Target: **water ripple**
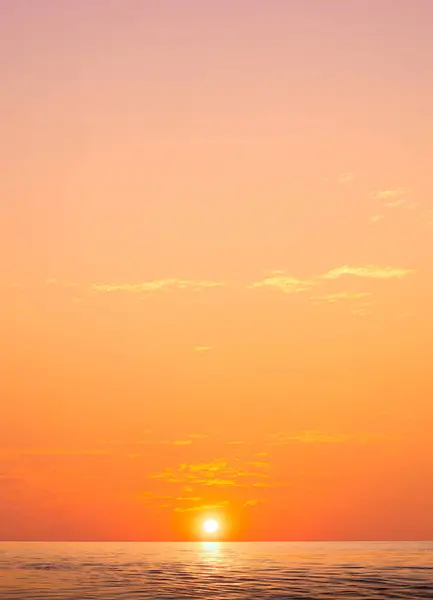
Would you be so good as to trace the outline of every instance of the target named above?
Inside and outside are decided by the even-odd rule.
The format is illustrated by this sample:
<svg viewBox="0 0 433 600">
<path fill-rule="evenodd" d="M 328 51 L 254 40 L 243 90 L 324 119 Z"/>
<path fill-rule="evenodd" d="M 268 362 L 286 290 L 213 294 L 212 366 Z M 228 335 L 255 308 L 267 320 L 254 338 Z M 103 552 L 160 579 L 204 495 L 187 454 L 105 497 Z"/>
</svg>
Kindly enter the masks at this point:
<svg viewBox="0 0 433 600">
<path fill-rule="evenodd" d="M 0 596 L 2 600 L 144 600 L 152 599 L 165 600 L 201 599 L 206 600 L 306 600 L 331 600 L 361 598 L 369 600 L 398 599 L 433 599 L 433 544 L 314 544 L 288 543 L 216 544 L 211 546 L 200 544 L 16 544 L 0 544 Z"/>
</svg>

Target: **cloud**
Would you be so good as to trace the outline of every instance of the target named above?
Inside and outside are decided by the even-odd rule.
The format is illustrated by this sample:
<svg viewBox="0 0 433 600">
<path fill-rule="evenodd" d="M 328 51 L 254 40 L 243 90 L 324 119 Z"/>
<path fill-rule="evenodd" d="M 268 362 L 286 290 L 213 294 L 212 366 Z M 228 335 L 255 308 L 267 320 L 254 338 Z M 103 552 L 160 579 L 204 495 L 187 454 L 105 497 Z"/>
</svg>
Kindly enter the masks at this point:
<svg viewBox="0 0 433 600">
<path fill-rule="evenodd" d="M 139 493 L 139 495 L 146 504 L 150 504 L 162 508 L 172 508 L 177 512 L 181 512 L 200 509 L 200 507 L 187 507 L 188 503 L 195 504 L 202 501 L 202 498 L 198 496 L 176 496 L 151 492 L 152 491 L 144 491 Z M 180 502 L 182 506 L 175 506 Z M 165 504 L 160 504 L 161 500 Z"/>
<path fill-rule="evenodd" d="M 253 481 L 245 483 L 245 479 L 256 480 L 260 480 L 269 477 L 267 473 L 251 471 L 248 467 L 255 466 L 255 468 L 265 468 L 269 465 L 263 462 L 255 461 L 252 463 L 247 461 L 243 462 L 238 460 L 235 466 L 230 465 L 226 459 L 215 459 L 208 462 L 194 463 L 188 464 L 184 463 L 175 468 L 166 468 L 160 473 L 149 475 L 149 478 L 162 480 L 167 483 L 178 484 L 185 486 L 226 487 L 248 487 Z"/>
<path fill-rule="evenodd" d="M 272 436 L 274 446 L 275 445 L 284 445 L 294 443 L 319 444 L 338 444 L 350 442 L 365 443 L 369 443 L 382 440 L 390 439 L 389 436 L 378 434 L 352 433 L 330 433 L 313 430 L 309 430 L 296 433 L 287 433 L 281 432 Z"/>
<path fill-rule="evenodd" d="M 371 198 L 378 200 L 382 200 L 400 198 L 406 194 L 406 190 L 403 188 L 398 188 L 396 189 L 391 189 L 377 190 L 371 193 Z"/>
<path fill-rule="evenodd" d="M 194 497 L 177 497 L 176 500 L 182 502 L 199 502 L 203 499 L 200 497 L 196 496 Z"/>
<path fill-rule="evenodd" d="M 187 435 L 185 439 L 171 440 L 141 440 L 137 443 L 141 445 L 166 445 L 185 446 L 190 445 L 196 441 L 206 439 L 210 436 L 207 434 L 194 433 Z"/>
<path fill-rule="evenodd" d="M 241 471 L 236 474 L 236 477 L 241 478 L 259 478 L 259 479 L 263 478 L 267 478 L 270 476 L 266 473 L 257 472 Z"/>
<path fill-rule="evenodd" d="M 345 276 L 353 276 L 365 278 L 380 279 L 401 278 L 415 272 L 411 269 L 408 269 L 385 266 L 370 265 L 362 266 L 354 266 L 345 265 L 332 269 L 320 277 L 323 279 L 336 279 Z"/>
<path fill-rule="evenodd" d="M 372 294 L 368 292 L 349 292 L 345 291 L 343 292 L 333 293 L 325 295 L 319 296 L 314 297 L 315 300 L 321 300 L 330 303 L 334 303 L 344 301 L 353 301 L 358 300 L 364 298 L 371 297 Z"/>
<path fill-rule="evenodd" d="M 176 512 L 196 512 L 198 511 L 203 512 L 217 510 L 225 508 L 228 504 L 228 500 L 212 504 L 204 504 L 196 506 L 190 507 L 177 507 L 173 510 Z"/>
<path fill-rule="evenodd" d="M 342 184 L 346 184 L 354 181 L 355 177 L 354 173 L 349 172 L 347 173 L 343 173 L 339 175 L 338 179 L 338 183 Z"/>
<path fill-rule="evenodd" d="M 303 292 L 311 289 L 317 283 L 313 280 L 308 280 L 299 279 L 295 277 L 287 275 L 282 271 L 274 271 L 269 276 L 262 280 L 254 283 L 250 285 L 250 288 L 255 288 L 264 287 L 273 288 L 288 294 Z"/>
<path fill-rule="evenodd" d="M 65 288 L 75 288 L 79 287 L 77 282 L 67 282 L 59 280 L 55 278 L 51 278 L 44 281 L 47 286 L 57 286 Z"/>
<path fill-rule="evenodd" d="M 118 284 L 108 283 L 93 284 L 90 289 L 93 291 L 106 293 L 117 292 L 127 292 L 131 293 L 150 292 L 159 292 L 176 289 L 199 291 L 208 288 L 222 287 L 228 285 L 224 282 L 210 281 L 203 280 L 201 281 L 185 280 L 173 278 L 156 280 L 133 284 L 127 283 L 122 283 Z"/>
<path fill-rule="evenodd" d="M 234 481 L 217 476 L 216 473 L 227 473 L 227 465 L 226 461 L 218 459 L 207 463 L 187 464 L 182 464 L 176 468 L 166 468 L 160 473 L 148 476 L 155 479 L 161 479 L 170 483 L 213 485 L 233 485 Z"/>
<path fill-rule="evenodd" d="M 260 504 L 261 503 L 265 502 L 266 499 L 253 499 L 251 500 L 247 500 L 244 504 L 245 507 L 254 507 Z"/>
<path fill-rule="evenodd" d="M 223 459 L 216 459 L 207 463 L 187 464 L 182 464 L 180 467 L 180 471 L 199 472 L 212 472 L 212 473 L 227 469 L 227 461 Z"/>
<path fill-rule="evenodd" d="M 19 455 L 24 458 L 48 457 L 49 458 L 66 457 L 64 458 L 72 457 L 83 458 L 98 457 L 108 457 L 112 456 L 112 453 L 104 450 L 96 449 L 74 449 L 62 448 L 58 449 L 26 448 L 19 451 Z"/>
<path fill-rule="evenodd" d="M 171 483 L 184 483 L 186 478 L 178 474 L 174 469 L 170 468 L 165 468 L 162 472 L 155 474 L 147 476 L 152 479 L 160 479 L 166 482 Z"/>
<path fill-rule="evenodd" d="M 405 206 L 407 210 L 412 211 L 419 208 L 419 204 L 414 202 L 408 202 L 407 195 L 407 190 L 404 188 L 398 188 L 392 189 L 377 190 L 371 193 L 369 196 L 375 200 L 384 201 L 382 206 L 386 209 L 390 209 Z M 370 219 L 372 223 L 377 223 L 385 218 L 383 214 L 379 214 L 374 216 Z"/>
<path fill-rule="evenodd" d="M 212 347 L 210 346 L 197 346 L 193 349 L 197 352 L 206 352 L 212 349 Z"/>
<path fill-rule="evenodd" d="M 391 201 L 384 204 L 384 206 L 388 208 L 392 208 L 400 206 L 406 203 L 406 200 L 402 199 L 399 200 Z"/>
<path fill-rule="evenodd" d="M 235 480 L 231 479 L 215 478 L 210 478 L 208 479 L 199 479 L 195 480 L 195 484 L 207 486 L 211 487 L 215 486 L 220 487 L 230 487 L 238 485 Z"/>
<path fill-rule="evenodd" d="M 164 500 L 171 500 L 169 501 L 175 500 L 175 496 L 168 495 L 164 494 L 160 494 L 149 491 L 143 491 L 138 494 L 142 497 L 145 502 L 159 501 Z"/>
<path fill-rule="evenodd" d="M 367 309 L 368 305 L 364 304 L 353 308 L 350 310 L 351 314 L 359 316 L 365 316 L 369 314 Z"/>
<path fill-rule="evenodd" d="M 302 279 L 286 274 L 282 271 L 274 271 L 267 277 L 260 281 L 254 283 L 249 286 L 249 289 L 265 287 L 272 288 L 288 294 L 310 291 L 314 286 L 323 285 L 326 280 L 333 280 L 338 279 L 344 276 L 351 276 L 374 279 L 382 279 L 401 278 L 414 272 L 414 270 L 387 266 L 371 265 L 355 266 L 345 265 L 334 268 L 324 274 L 315 276 L 307 279 Z M 345 292 L 340 292 L 340 299 L 349 299 L 349 293 Z M 333 296 L 337 299 L 336 295 Z"/>
</svg>

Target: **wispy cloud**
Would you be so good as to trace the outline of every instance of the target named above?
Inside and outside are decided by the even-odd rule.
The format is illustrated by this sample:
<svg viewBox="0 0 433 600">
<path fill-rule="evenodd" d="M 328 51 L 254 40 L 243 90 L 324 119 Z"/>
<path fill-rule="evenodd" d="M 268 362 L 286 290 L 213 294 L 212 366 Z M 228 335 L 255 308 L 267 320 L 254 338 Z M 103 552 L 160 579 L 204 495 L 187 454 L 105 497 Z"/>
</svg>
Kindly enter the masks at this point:
<svg viewBox="0 0 433 600">
<path fill-rule="evenodd" d="M 354 301 L 366 298 L 371 296 L 372 294 L 368 292 L 352 292 L 342 291 L 344 292 L 333 293 L 320 296 L 315 296 L 314 299 L 323 301 L 329 303 L 335 303 L 345 301 Z"/>
<path fill-rule="evenodd" d="M 156 493 L 149 491 L 143 491 L 139 493 L 139 495 L 144 502 L 148 503 L 152 503 L 155 501 L 172 501 L 176 499 L 176 497 L 172 495 L 169 495 Z"/>
<path fill-rule="evenodd" d="M 265 473 L 249 471 L 240 471 L 236 473 L 236 477 L 241 478 L 258 478 L 260 479 L 265 478 L 269 478 L 269 474 Z"/>
<path fill-rule="evenodd" d="M 363 305 L 356 306 L 351 309 L 351 314 L 359 316 L 367 316 L 369 313 L 368 309 L 370 305 L 368 304 L 361 304 Z"/>
<path fill-rule="evenodd" d="M 212 473 L 220 471 L 227 469 L 227 461 L 223 459 L 215 459 L 215 460 L 208 462 L 192 464 L 181 464 L 179 471 L 200 472 L 212 472 Z"/>
<path fill-rule="evenodd" d="M 201 496 L 180 496 L 155 493 L 151 491 L 141 491 L 138 495 L 144 503 L 162 508 L 170 508 L 178 512 L 193 510 L 199 510 L 200 508 L 194 505 L 202 501 Z M 163 501 L 163 505 L 159 503 Z M 187 506 L 192 504 L 194 506 Z"/>
<path fill-rule="evenodd" d="M 271 443 L 275 445 L 283 445 L 295 443 L 320 444 L 338 444 L 351 442 L 368 443 L 389 439 L 389 436 L 377 434 L 353 433 L 331 433 L 313 430 L 308 430 L 295 433 L 280 432 L 271 436 Z"/>
<path fill-rule="evenodd" d="M 386 200 L 399 198 L 400 199 L 407 194 L 405 188 L 397 188 L 395 189 L 386 189 L 373 191 L 371 194 L 371 198 L 378 200 Z"/>
<path fill-rule="evenodd" d="M 171 278 L 167 279 L 156 280 L 139 283 L 98 283 L 91 286 L 92 291 L 107 293 L 118 292 L 138 293 L 143 292 L 159 292 L 176 289 L 199 291 L 208 288 L 222 287 L 228 285 L 224 282 L 220 281 L 207 281 L 205 280 L 199 281 Z"/>
<path fill-rule="evenodd" d="M 180 502 L 199 502 L 203 499 L 201 497 L 197 496 L 183 496 L 185 497 L 180 496 L 182 497 L 177 497 L 176 500 Z"/>
<path fill-rule="evenodd" d="M 260 480 L 268 478 L 268 474 L 262 471 L 252 471 L 251 467 L 258 469 L 266 469 L 269 464 L 258 461 L 237 461 L 236 466 L 230 465 L 228 461 L 224 459 L 216 459 L 208 462 L 194 463 L 184 463 L 175 468 L 166 468 L 161 472 L 148 477 L 161 480 L 167 483 L 180 484 L 184 486 L 227 487 L 247 487 L 253 483 L 253 480 Z"/>
<path fill-rule="evenodd" d="M 212 487 L 230 487 L 238 485 L 236 481 L 232 479 L 225 479 L 215 477 L 217 478 L 212 478 L 196 479 L 194 483 L 200 485 Z"/>
<path fill-rule="evenodd" d="M 228 505 L 228 501 L 222 501 L 217 503 L 209 504 L 203 504 L 195 506 L 189 507 L 177 507 L 173 510 L 176 512 L 206 512 L 220 510 L 224 508 Z"/>
<path fill-rule="evenodd" d="M 414 273 L 414 270 L 410 269 L 392 267 L 388 266 L 369 265 L 363 266 L 355 266 L 343 265 L 343 266 L 335 268 L 320 277 L 326 279 L 335 279 L 346 276 L 351 276 L 376 279 L 382 279 L 401 278 Z"/>
<path fill-rule="evenodd" d="M 346 184 L 350 183 L 354 181 L 355 177 L 354 173 L 350 172 L 346 172 L 348 173 L 343 173 L 339 175 L 338 179 L 338 183 L 342 184 Z"/>
<path fill-rule="evenodd" d="M 368 292 L 355 292 L 344 291 L 340 292 L 332 293 L 312 297 L 314 304 L 338 304 L 345 303 L 350 308 L 350 313 L 359 316 L 365 316 L 368 314 L 368 310 L 372 305 L 370 298 L 372 297 L 372 293 Z"/>
<path fill-rule="evenodd" d="M 173 440 L 165 440 L 153 439 L 141 440 L 137 443 L 140 445 L 166 445 L 185 446 L 190 445 L 195 442 L 200 440 L 204 440 L 208 438 L 209 434 L 193 433 L 188 435 L 184 437 L 186 438 L 181 438 Z"/>
<path fill-rule="evenodd" d="M 266 501 L 266 499 L 250 499 L 252 500 L 247 500 L 244 504 L 245 507 L 254 507 Z"/>
<path fill-rule="evenodd" d="M 415 272 L 411 269 L 376 265 L 358 266 L 345 265 L 334 268 L 323 274 L 318 275 L 305 279 L 298 278 L 287 274 L 282 271 L 275 271 L 265 278 L 250 285 L 249 288 L 271 288 L 289 294 L 304 292 L 310 291 L 317 286 L 323 285 L 328 280 L 335 280 L 347 276 L 375 279 L 383 279 L 402 278 Z M 334 301 L 344 299 L 353 299 L 361 297 L 362 292 L 350 294 L 344 291 L 333 295 Z M 332 296 L 328 294 L 327 298 L 332 300 Z M 320 298 L 325 299 L 324 294 Z"/>
<path fill-rule="evenodd" d="M 169 468 L 165 468 L 163 471 L 156 474 L 149 475 L 148 477 L 152 479 L 159 479 L 164 481 L 168 483 L 180 483 L 178 484 L 186 483 L 187 479 L 181 475 L 178 474 L 175 469 Z"/>
<path fill-rule="evenodd" d="M 269 467 L 269 463 L 264 461 L 248 461 L 246 464 L 249 466 L 256 468 L 267 468 Z"/>
<path fill-rule="evenodd" d="M 269 276 L 260 281 L 254 283 L 250 285 L 250 288 L 257 288 L 264 287 L 273 288 L 288 294 L 303 292 L 311 289 L 317 283 L 313 280 L 307 279 L 300 279 L 286 274 L 282 271 L 274 271 L 269 274 Z"/>
<path fill-rule="evenodd" d="M 78 283 L 69 281 L 63 281 L 56 278 L 51 278 L 44 281 L 47 286 L 56 286 L 66 288 L 75 288 L 79 287 Z"/>
<path fill-rule="evenodd" d="M 179 486 L 177 494 L 156 493 L 152 494 L 146 491 L 142 496 L 145 501 L 159 505 L 160 500 L 164 502 L 166 508 L 170 508 L 176 512 L 202 512 L 222 508 L 228 503 L 224 496 L 229 489 L 236 488 L 237 502 L 252 507 L 264 500 L 251 499 L 252 489 L 256 489 L 260 499 L 259 488 L 271 488 L 283 486 L 280 482 L 276 483 L 271 480 L 267 471 L 269 464 L 263 461 L 244 461 L 237 459 L 232 463 L 222 457 L 208 461 L 193 463 L 183 463 L 175 467 L 165 468 L 162 472 L 148 476 L 158 488 L 157 480 L 163 492 L 167 489 L 167 485 Z"/>
<path fill-rule="evenodd" d="M 65 457 L 76 457 L 80 458 L 82 457 L 86 458 L 95 457 L 107 457 L 112 456 L 112 452 L 95 448 L 84 449 L 66 448 L 24 448 L 17 451 L 17 454 L 22 457 Z"/>
<path fill-rule="evenodd" d="M 213 348 L 210 346 L 197 346 L 194 348 L 195 352 L 197 352 L 202 353 L 210 351 Z"/>
<path fill-rule="evenodd" d="M 407 203 L 405 199 L 397 199 L 399 200 L 390 201 L 384 204 L 385 207 L 388 208 L 392 208 L 401 206 Z"/>
</svg>

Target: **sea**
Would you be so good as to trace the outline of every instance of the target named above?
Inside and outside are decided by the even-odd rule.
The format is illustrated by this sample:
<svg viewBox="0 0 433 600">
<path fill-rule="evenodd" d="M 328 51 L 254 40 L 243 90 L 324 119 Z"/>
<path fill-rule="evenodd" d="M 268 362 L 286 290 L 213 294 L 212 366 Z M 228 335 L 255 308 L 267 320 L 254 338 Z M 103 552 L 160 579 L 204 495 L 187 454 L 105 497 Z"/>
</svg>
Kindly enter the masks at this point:
<svg viewBox="0 0 433 600">
<path fill-rule="evenodd" d="M 340 599 L 433 599 L 433 543 L 245 543 L 196 542 L 190 543 L 0 543 L 0 600 L 85 600 L 137 599 L 167 600 L 198 599 L 226 600 L 249 599 L 253 600 Z"/>
</svg>

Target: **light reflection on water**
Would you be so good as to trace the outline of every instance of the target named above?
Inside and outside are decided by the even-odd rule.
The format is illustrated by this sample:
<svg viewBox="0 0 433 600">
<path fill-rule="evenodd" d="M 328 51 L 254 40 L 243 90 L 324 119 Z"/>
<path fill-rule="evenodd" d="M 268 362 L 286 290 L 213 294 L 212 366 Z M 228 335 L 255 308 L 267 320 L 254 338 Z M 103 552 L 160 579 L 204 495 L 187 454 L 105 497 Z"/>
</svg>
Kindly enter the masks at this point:
<svg viewBox="0 0 433 600">
<path fill-rule="evenodd" d="M 195 543 L 81 543 L 55 544 L 33 543 L 0 543 L 0 600 L 28 600 L 145 599 L 178 600 L 196 598 L 220 600 L 255 599 L 260 600 L 271 599 L 288 600 L 298 598 L 322 599 L 355 598 L 376 599 L 395 598 L 410 599 L 433 598 L 433 543 L 350 543 L 241 543 L 201 542 Z"/>
</svg>

